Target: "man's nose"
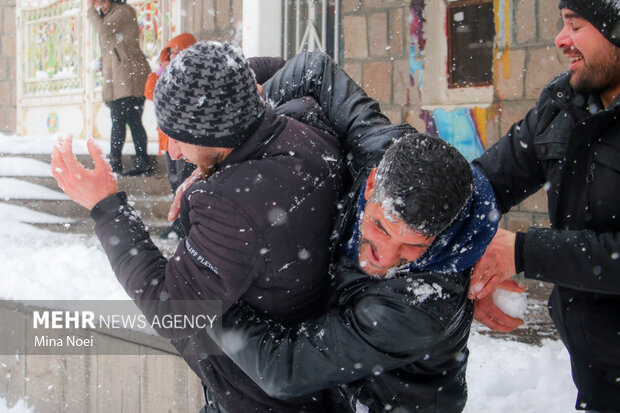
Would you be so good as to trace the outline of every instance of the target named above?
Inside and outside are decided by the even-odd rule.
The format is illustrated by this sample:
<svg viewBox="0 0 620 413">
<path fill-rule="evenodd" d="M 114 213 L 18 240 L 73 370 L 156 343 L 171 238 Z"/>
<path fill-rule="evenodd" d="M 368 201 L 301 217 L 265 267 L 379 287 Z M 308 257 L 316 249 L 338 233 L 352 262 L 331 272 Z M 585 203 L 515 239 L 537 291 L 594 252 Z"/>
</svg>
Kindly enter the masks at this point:
<svg viewBox="0 0 620 413">
<path fill-rule="evenodd" d="M 564 26 L 564 27 L 558 34 L 555 39 L 555 46 L 561 49 L 564 49 L 572 46 L 572 41 L 570 37 L 567 32 L 567 26 Z"/>
<path fill-rule="evenodd" d="M 168 146 L 168 150 L 170 157 L 174 160 L 178 160 L 183 159 L 183 155 L 180 146 L 177 141 L 171 138 L 169 138 Z"/>
<path fill-rule="evenodd" d="M 382 266 L 387 267 L 392 267 L 396 265 L 396 263 L 400 261 L 400 250 L 399 246 L 395 243 L 391 242 L 386 242 L 381 245 L 378 254 L 379 259 Z"/>
</svg>

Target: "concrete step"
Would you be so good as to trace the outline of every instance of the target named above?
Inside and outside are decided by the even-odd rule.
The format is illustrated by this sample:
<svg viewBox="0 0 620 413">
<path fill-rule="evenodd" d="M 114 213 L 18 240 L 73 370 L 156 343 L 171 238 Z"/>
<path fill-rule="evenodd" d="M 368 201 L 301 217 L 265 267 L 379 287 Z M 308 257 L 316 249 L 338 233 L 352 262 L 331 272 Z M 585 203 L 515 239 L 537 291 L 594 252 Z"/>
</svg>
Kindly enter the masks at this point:
<svg viewBox="0 0 620 413">
<path fill-rule="evenodd" d="M 119 189 L 133 195 L 137 198 L 155 196 L 159 197 L 163 195 L 172 193 L 167 177 L 164 175 L 151 176 L 129 177 L 121 176 L 117 177 Z M 53 177 L 15 176 L 10 176 L 12 178 L 42 186 L 57 191 L 62 192 Z"/>
<path fill-rule="evenodd" d="M 168 228 L 170 224 L 167 220 L 167 215 L 172 199 L 171 189 L 167 177 L 164 157 L 149 156 L 154 172 L 151 176 L 130 177 L 122 176 L 117 177 L 119 190 L 127 192 L 129 201 L 136 209 L 147 226 L 152 229 L 152 233 L 158 235 Z M 87 210 L 71 200 L 53 200 L 19 199 L 8 198 L 1 201 L 11 204 L 25 207 L 29 209 L 54 215 L 63 218 L 68 218 L 74 221 L 69 224 L 58 223 L 54 224 L 43 224 L 31 223 L 39 227 L 58 232 L 92 233 L 94 227 Z M 13 173 L 10 178 L 41 186 L 62 193 L 55 180 L 52 176 L 17 176 Z M 28 158 L 49 164 L 51 160 L 51 154 L 0 154 L 0 157 Z M 77 155 L 77 159 L 87 168 L 92 168 L 93 164 L 89 155 Z M 134 155 L 123 155 L 124 168 L 129 169 L 133 167 Z"/>
<path fill-rule="evenodd" d="M 89 218 L 89 212 L 83 207 L 71 200 L 48 200 L 26 199 L 8 199 L 2 201 L 9 204 L 21 206 L 25 207 L 29 209 L 54 215 L 63 218 L 69 218 L 77 220 Z M 165 221 L 170 207 L 171 201 L 169 195 L 159 196 L 153 196 L 141 198 L 136 198 L 132 194 L 128 194 L 128 200 L 138 212 L 141 217 L 148 225 L 150 221 Z"/>
<path fill-rule="evenodd" d="M 34 223 L 30 225 L 53 232 L 65 233 L 86 234 L 94 234 L 94 221 L 89 218 L 87 219 L 80 219 L 70 223 Z M 162 220 L 147 220 L 146 224 L 149 232 L 153 237 L 157 237 L 169 228 L 171 224 L 170 222 Z"/>
<path fill-rule="evenodd" d="M 149 161 L 153 169 L 154 175 L 166 176 L 165 156 L 149 155 Z M 17 157 L 35 159 L 47 163 L 51 163 L 51 154 L 14 154 L 0 153 L 0 157 Z M 122 155 L 121 161 L 123 165 L 123 169 L 126 170 L 133 168 L 135 155 Z M 88 155 L 77 154 L 76 157 L 81 164 L 88 168 L 93 168 L 92 158 Z"/>
</svg>

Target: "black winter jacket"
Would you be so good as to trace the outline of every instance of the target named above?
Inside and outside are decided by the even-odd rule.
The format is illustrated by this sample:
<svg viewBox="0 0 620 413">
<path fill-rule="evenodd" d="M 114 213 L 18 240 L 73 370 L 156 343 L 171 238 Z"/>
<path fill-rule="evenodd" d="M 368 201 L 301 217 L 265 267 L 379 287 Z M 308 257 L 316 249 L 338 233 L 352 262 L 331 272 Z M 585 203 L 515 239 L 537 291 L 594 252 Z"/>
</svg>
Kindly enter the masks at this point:
<svg viewBox="0 0 620 413">
<path fill-rule="evenodd" d="M 460 412 L 464 406 L 466 397 L 465 369 L 468 352 L 466 345 L 473 313 L 473 305 L 467 298 L 469 272 L 442 274 L 428 272 L 400 275 L 390 279 L 376 280 L 361 272 L 356 263 L 343 257 L 330 271 L 335 280 L 333 309 L 320 317 L 291 328 L 274 321 L 266 321 L 244 305 L 234 306 L 223 318 L 223 349 L 266 391 L 274 397 L 289 398 L 347 383 L 333 389 L 332 410 L 355 411 L 361 403 L 374 412 L 382 412 L 386 409 L 411 408 L 421 412 Z M 336 221 L 332 250 L 336 249 L 345 231 L 356 218 L 355 203 L 370 169 L 378 164 L 386 147 L 409 126 L 390 126 L 388 120 L 379 113 L 377 104 L 364 93 L 331 59 L 320 53 L 303 53 L 293 59 L 265 85 L 265 97 L 277 104 L 308 94 L 321 104 L 347 151 L 347 160 L 354 184 L 341 204 L 341 212 Z M 423 284 L 436 287 L 435 293 L 424 299 L 420 297 L 418 287 Z"/>
<path fill-rule="evenodd" d="M 245 144 L 232 151 L 215 174 L 206 180 L 195 183 L 185 192 L 181 205 L 181 218 L 187 237 L 182 240 L 172 258 L 167 260 L 153 244 L 142 222 L 120 194 L 110 196 L 99 203 L 91 212 L 96 224 L 95 229 L 118 279 L 129 295 L 138 305 L 145 300 L 221 300 L 223 312 L 241 298 L 259 312 L 276 318 L 285 323 L 295 322 L 320 313 L 324 306 L 329 258 L 328 243 L 332 219 L 341 188 L 341 165 L 337 141 L 331 136 L 267 109 L 262 123 Z M 178 339 L 175 344 L 189 364 L 221 405 L 230 412 L 284 412 L 315 411 L 320 408 L 321 398 L 310 396 L 284 401 L 270 398 L 224 356 L 201 357 L 195 349 L 204 347 L 199 336 Z"/>
<path fill-rule="evenodd" d="M 555 287 L 549 300 L 550 313 L 571 356 L 573 377 L 579 391 L 577 409 L 614 410 L 620 408 L 620 257 L 620 130 L 620 97 L 605 111 L 598 96 L 578 94 L 569 85 L 569 73 L 558 77 L 543 90 L 538 104 L 497 143 L 474 162 L 490 181 L 502 212 L 506 212 L 544 185 L 547 192 L 551 229 L 530 228 L 526 234 L 518 233 L 515 254 L 518 271 L 524 270 L 525 277 L 554 283 Z"/>
</svg>

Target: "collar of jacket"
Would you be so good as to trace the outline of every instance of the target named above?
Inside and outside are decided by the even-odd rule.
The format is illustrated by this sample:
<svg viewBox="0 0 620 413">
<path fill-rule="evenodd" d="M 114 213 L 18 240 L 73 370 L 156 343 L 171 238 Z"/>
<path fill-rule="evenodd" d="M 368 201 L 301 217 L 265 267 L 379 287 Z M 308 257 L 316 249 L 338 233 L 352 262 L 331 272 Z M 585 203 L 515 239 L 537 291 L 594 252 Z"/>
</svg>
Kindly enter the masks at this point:
<svg viewBox="0 0 620 413">
<path fill-rule="evenodd" d="M 241 162 L 254 159 L 261 159 L 267 155 L 266 149 L 281 133 L 286 126 L 287 120 L 285 117 L 277 115 L 273 110 L 267 107 L 255 130 L 245 143 L 238 147 L 233 149 L 227 157 L 223 161 L 221 167 L 222 168 Z"/>
</svg>

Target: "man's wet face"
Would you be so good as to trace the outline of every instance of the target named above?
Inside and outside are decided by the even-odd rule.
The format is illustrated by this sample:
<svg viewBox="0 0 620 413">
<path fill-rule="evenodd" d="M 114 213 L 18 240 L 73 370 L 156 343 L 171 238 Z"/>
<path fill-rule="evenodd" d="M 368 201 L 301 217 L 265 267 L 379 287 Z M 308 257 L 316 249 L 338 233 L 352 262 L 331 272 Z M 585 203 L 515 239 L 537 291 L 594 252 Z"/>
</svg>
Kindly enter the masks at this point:
<svg viewBox="0 0 620 413">
<path fill-rule="evenodd" d="M 392 216 L 386 216 L 385 208 L 370 199 L 366 205 L 360 229 L 359 256 L 359 265 L 366 274 L 377 276 L 383 276 L 391 269 L 416 260 L 430 247 L 436 237 L 429 237 L 408 227 L 403 221 Z"/>
</svg>

